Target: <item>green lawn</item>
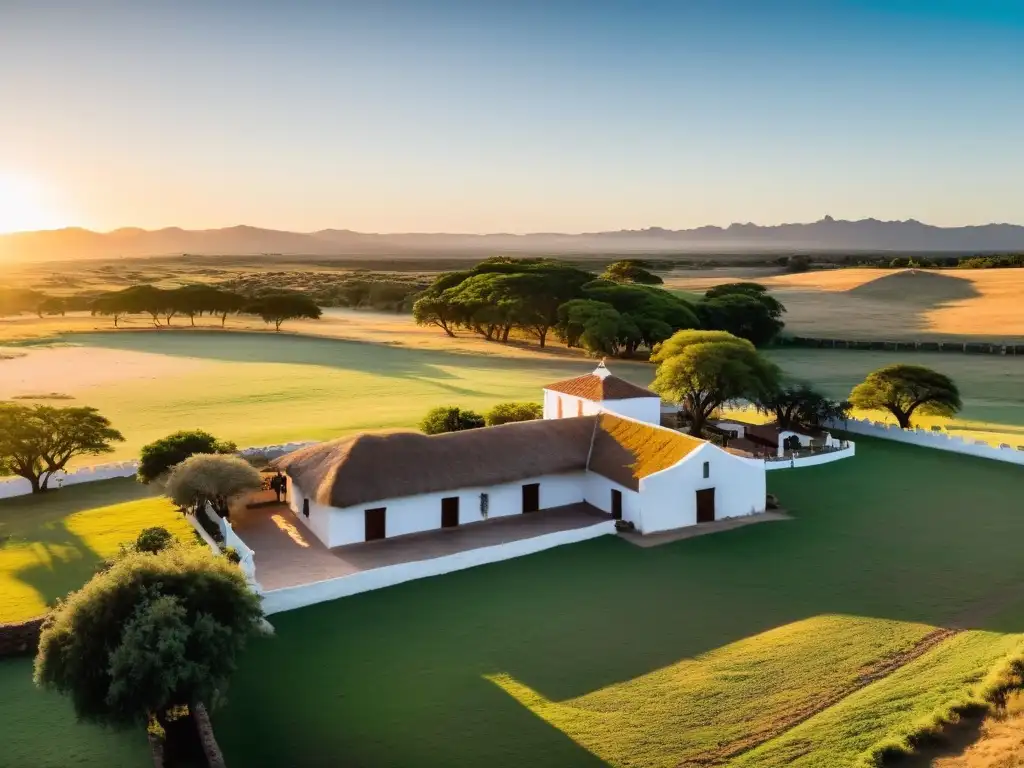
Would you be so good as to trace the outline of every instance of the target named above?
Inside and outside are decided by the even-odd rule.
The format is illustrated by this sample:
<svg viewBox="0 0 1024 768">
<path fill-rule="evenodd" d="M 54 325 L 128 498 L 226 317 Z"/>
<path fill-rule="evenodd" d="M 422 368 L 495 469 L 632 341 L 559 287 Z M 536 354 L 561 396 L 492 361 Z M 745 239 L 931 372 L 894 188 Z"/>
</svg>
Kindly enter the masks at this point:
<svg viewBox="0 0 1024 768">
<path fill-rule="evenodd" d="M 133 540 L 142 529 L 159 524 L 186 540 L 191 540 L 192 528 L 165 498 L 155 496 L 152 489 L 128 478 L 77 485 L 39 495 L 0 500 L 0 623 L 19 621 L 41 615 L 54 600 L 83 585 L 93 573 L 101 560 L 117 552 L 119 545 Z"/>
<path fill-rule="evenodd" d="M 904 650 L 931 627 L 937 627 L 1024 579 L 1018 543 L 1024 533 L 1018 498 L 1024 475 L 1021 468 L 864 439 L 854 461 L 770 474 L 770 488 L 796 518 L 644 550 L 610 537 L 274 616 L 277 636 L 252 645 L 233 684 L 230 705 L 216 716 L 217 734 L 231 764 L 309 765 L 523 766 L 675 765 L 702 752 L 724 755 L 750 746 L 749 734 L 782 740 L 800 712 Z M 969 687 L 980 672 L 1021 639 L 998 634 L 1024 631 L 1024 607 L 1017 603 L 1013 613 L 979 619 L 971 631 L 925 654 L 950 671 L 943 688 L 934 677 L 884 677 L 797 727 L 810 729 L 836 707 L 853 705 L 883 684 L 897 685 L 905 704 L 875 718 L 856 714 L 856 728 L 832 728 L 832 742 L 817 751 L 807 744 L 807 765 L 845 765 L 828 754 L 856 754 Z M 909 669 L 933 669 L 924 660 Z"/>
<path fill-rule="evenodd" d="M 24 392 L 62 392 L 76 399 L 59 403 L 95 405 L 127 436 L 112 456 L 86 459 L 82 463 L 137 457 L 141 445 L 179 429 L 202 428 L 243 445 L 259 445 L 302 439 L 326 439 L 357 430 L 414 427 L 429 407 L 449 402 L 483 410 L 502 400 L 539 400 L 542 385 L 593 370 L 594 361 L 483 355 L 436 349 L 421 349 L 311 337 L 237 333 L 201 333 L 162 331 L 158 333 L 95 333 L 67 336 L 68 347 L 25 346 L 18 350 L 27 356 L 1 365 L 18 364 Z M 988 430 L 1019 433 L 1019 437 L 994 437 L 1024 444 L 1024 361 L 993 356 L 941 354 L 903 354 L 838 350 L 776 350 L 769 353 L 789 374 L 814 381 L 835 397 L 844 397 L 871 369 L 906 359 L 950 373 L 959 384 L 966 400 L 963 419 L 979 438 Z M 614 373 L 647 386 L 654 371 L 648 364 L 612 361 Z M 83 367 L 97 360 L 99 369 L 80 376 Z"/>
</svg>

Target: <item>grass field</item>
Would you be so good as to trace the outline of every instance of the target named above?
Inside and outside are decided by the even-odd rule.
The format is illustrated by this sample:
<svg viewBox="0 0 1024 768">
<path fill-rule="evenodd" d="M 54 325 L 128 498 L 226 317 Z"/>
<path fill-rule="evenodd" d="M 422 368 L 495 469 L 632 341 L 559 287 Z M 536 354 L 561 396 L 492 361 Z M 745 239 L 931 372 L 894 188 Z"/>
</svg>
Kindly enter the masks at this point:
<svg viewBox="0 0 1024 768">
<path fill-rule="evenodd" d="M 243 445 L 260 445 L 299 439 L 324 439 L 359 430 L 414 427 L 430 406 L 452 403 L 483 410 L 501 400 L 539 400 L 542 385 L 593 370 L 594 360 L 547 356 L 507 358 L 464 351 L 413 348 L 310 337 L 236 333 L 181 332 L 80 334 L 68 337 L 63 345 L 7 348 L 22 356 L 0 361 L 0 398 L 55 392 L 74 397 L 58 404 L 87 404 L 99 408 L 128 438 L 113 454 L 86 463 L 137 456 L 141 445 L 179 429 L 202 428 Z M 906 354 L 836 350 L 778 350 L 768 353 L 788 374 L 814 382 L 836 397 L 844 397 L 865 374 L 882 365 L 908 359 L 950 374 L 962 389 L 966 406 L 961 419 L 948 425 L 974 438 L 1017 444 L 1024 440 L 1024 361 L 1013 358 L 932 353 Z M 654 371 L 648 364 L 612 361 L 614 373 L 646 386 Z"/>
<path fill-rule="evenodd" d="M 153 490 L 130 479 L 118 479 L 74 486 L 42 495 L 0 500 L 0 623 L 19 621 L 41 615 L 58 598 L 86 583 L 101 560 L 117 552 L 119 544 L 130 542 L 143 528 L 160 525 L 187 541 L 192 540 L 192 528 L 165 498 L 153 496 Z"/>
<path fill-rule="evenodd" d="M 1024 525 L 1016 500 L 1024 475 L 1018 467 L 863 439 L 854 461 L 770 475 L 770 487 L 796 520 L 755 526 L 644 550 L 612 537 L 274 616 L 277 636 L 252 645 L 233 684 L 230 705 L 215 718 L 218 737 L 231 764 L 331 765 L 510 766 L 689 765 L 701 755 L 741 758 L 751 765 L 780 766 L 799 751 L 804 765 L 839 765 L 968 691 L 999 658 L 1018 647 L 1024 630 L 1023 563 L 1017 552 Z M 912 652 L 933 630 L 953 624 L 968 630 L 925 649 L 915 662 Z M 831 718 L 828 740 L 815 734 Z"/>
<path fill-rule="evenodd" d="M 1024 337 L 1024 314 L 1021 310 L 1020 298 L 1024 293 L 1024 269 L 912 271 L 869 269 L 844 269 L 817 271 L 791 275 L 765 275 L 759 272 L 728 269 L 719 274 L 712 270 L 694 274 L 679 272 L 666 275 L 666 287 L 689 291 L 702 291 L 715 284 L 751 278 L 770 287 L 772 292 L 788 309 L 785 320 L 788 333 L 815 337 L 878 340 L 958 340 L 1021 341 Z"/>
</svg>

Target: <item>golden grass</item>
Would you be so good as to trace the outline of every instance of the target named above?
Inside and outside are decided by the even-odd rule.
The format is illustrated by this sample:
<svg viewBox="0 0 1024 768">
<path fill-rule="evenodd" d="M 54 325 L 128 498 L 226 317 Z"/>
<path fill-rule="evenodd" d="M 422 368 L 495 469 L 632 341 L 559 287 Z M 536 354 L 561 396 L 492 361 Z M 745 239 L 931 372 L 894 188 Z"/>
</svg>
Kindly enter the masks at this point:
<svg viewBox="0 0 1024 768">
<path fill-rule="evenodd" d="M 865 680 L 928 637 L 935 629 L 923 624 L 845 616 L 827 615 L 796 622 L 735 642 L 702 655 L 569 700 L 553 701 L 504 674 L 489 678 L 529 710 L 610 765 L 626 768 L 663 768 L 691 764 L 720 763 L 783 732 L 819 708 L 827 706 L 862 685 Z"/>
<path fill-rule="evenodd" d="M 130 542 L 146 527 L 163 526 L 183 541 L 192 541 L 192 530 L 181 514 L 163 497 L 154 497 L 110 504 L 102 502 L 124 495 L 125 485 L 133 480 L 102 482 L 55 491 L 39 496 L 10 499 L 0 503 L 0 623 L 25 620 L 44 613 L 55 599 L 80 586 L 91 576 L 100 561 L 116 553 L 120 544 Z"/>
</svg>

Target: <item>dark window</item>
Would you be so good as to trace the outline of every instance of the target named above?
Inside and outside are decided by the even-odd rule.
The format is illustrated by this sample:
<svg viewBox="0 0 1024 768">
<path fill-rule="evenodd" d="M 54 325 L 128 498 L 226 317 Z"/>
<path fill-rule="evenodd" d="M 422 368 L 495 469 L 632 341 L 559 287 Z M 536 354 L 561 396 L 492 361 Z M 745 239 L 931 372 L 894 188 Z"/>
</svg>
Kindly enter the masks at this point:
<svg viewBox="0 0 1024 768">
<path fill-rule="evenodd" d="M 622 491 L 615 489 L 611 489 L 611 497 L 612 515 L 614 519 L 618 520 L 622 519 Z"/>
<path fill-rule="evenodd" d="M 703 462 L 703 478 L 710 478 L 710 462 Z"/>
<path fill-rule="evenodd" d="M 522 504 L 524 513 L 533 512 L 539 510 L 539 483 L 527 484 L 522 486 Z"/>
<path fill-rule="evenodd" d="M 303 501 L 302 514 L 308 519 L 310 515 L 310 509 L 309 498 L 304 498 Z"/>
<path fill-rule="evenodd" d="M 386 508 L 379 508 L 367 509 L 364 514 L 365 520 L 365 540 L 370 541 L 386 538 Z"/>
<path fill-rule="evenodd" d="M 448 497 L 441 500 L 441 524 L 443 528 L 457 527 L 459 524 L 459 497 Z"/>
</svg>

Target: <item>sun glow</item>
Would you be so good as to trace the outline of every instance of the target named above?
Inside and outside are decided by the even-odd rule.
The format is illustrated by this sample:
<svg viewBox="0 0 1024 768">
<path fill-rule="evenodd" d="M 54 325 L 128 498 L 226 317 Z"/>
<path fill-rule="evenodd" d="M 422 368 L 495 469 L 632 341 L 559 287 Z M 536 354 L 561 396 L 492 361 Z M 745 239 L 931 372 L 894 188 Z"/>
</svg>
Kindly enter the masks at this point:
<svg viewBox="0 0 1024 768">
<path fill-rule="evenodd" d="M 0 233 L 56 228 L 67 225 L 44 186 L 29 178 L 0 171 Z"/>
</svg>

